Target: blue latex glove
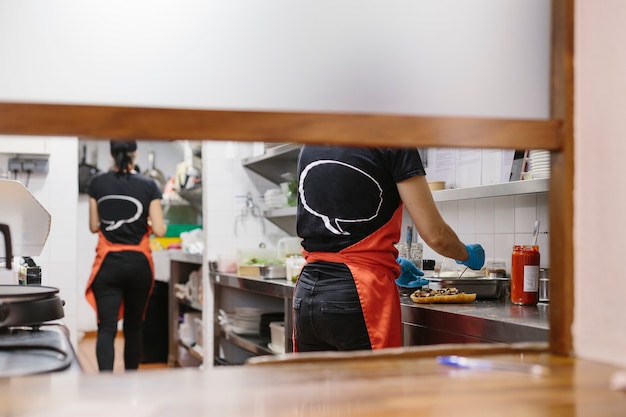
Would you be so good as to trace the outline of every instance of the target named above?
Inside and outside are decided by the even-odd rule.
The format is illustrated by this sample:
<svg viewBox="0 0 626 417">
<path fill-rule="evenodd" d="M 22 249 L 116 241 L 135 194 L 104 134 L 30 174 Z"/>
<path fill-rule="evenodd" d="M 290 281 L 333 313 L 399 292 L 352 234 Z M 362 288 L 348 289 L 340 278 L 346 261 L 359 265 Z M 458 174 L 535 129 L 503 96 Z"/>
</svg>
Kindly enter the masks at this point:
<svg viewBox="0 0 626 417">
<path fill-rule="evenodd" d="M 457 260 L 456 263 L 468 266 L 471 270 L 479 270 L 483 267 L 485 259 L 485 255 L 483 247 L 479 244 L 468 244 L 470 245 L 465 245 L 469 256 L 466 261 L 461 261 Z"/>
<path fill-rule="evenodd" d="M 422 278 L 424 272 L 417 267 L 414 262 L 404 258 L 398 257 L 397 260 L 401 267 L 401 272 L 400 276 L 396 280 L 396 285 L 407 288 L 419 288 L 428 283 L 428 280 Z"/>
</svg>

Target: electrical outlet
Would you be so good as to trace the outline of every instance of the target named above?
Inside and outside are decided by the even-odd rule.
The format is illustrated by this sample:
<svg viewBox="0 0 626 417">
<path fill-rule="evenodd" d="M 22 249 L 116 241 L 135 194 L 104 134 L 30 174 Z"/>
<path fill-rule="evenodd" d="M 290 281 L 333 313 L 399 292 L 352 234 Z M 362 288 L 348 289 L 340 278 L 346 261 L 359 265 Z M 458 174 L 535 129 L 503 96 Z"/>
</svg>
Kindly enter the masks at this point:
<svg viewBox="0 0 626 417">
<path fill-rule="evenodd" d="M 11 172 L 21 172 L 22 168 L 22 161 L 18 158 L 13 158 L 9 160 L 8 167 L 8 171 Z"/>
<path fill-rule="evenodd" d="M 22 161 L 22 171 L 27 172 L 33 172 L 35 169 L 35 164 L 34 160 L 30 159 L 26 159 Z"/>
<path fill-rule="evenodd" d="M 42 174 L 48 174 L 48 159 L 34 158 L 24 158 L 16 157 L 10 159 L 8 163 L 8 172 L 15 172 L 19 173 L 26 172 Z"/>
<path fill-rule="evenodd" d="M 35 166 L 34 171 L 36 173 L 47 174 L 48 172 L 48 160 L 46 159 L 38 159 L 34 160 L 34 162 Z"/>
</svg>

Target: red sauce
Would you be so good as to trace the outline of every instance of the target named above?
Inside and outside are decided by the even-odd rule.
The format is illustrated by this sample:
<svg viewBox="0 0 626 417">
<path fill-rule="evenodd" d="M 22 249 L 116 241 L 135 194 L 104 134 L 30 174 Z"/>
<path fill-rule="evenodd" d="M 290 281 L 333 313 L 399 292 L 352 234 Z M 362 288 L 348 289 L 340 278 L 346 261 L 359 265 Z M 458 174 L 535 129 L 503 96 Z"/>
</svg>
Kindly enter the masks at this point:
<svg viewBox="0 0 626 417">
<path fill-rule="evenodd" d="M 515 245 L 513 248 L 512 258 L 511 279 L 511 303 L 518 305 L 537 305 L 539 298 L 538 290 L 539 286 L 539 276 L 540 258 L 539 247 L 535 245 Z"/>
</svg>

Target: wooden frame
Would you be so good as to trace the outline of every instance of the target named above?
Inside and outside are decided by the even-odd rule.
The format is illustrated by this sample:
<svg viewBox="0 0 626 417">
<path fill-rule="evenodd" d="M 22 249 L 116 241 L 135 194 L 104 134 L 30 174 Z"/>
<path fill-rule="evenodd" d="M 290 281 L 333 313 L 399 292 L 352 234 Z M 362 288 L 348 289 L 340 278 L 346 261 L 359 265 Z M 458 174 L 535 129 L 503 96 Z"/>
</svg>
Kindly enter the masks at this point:
<svg viewBox="0 0 626 417">
<path fill-rule="evenodd" d="M 552 0 L 552 51 L 551 120 L 518 120 L 327 113 L 289 113 L 170 109 L 26 103 L 0 103 L 0 133 L 20 135 L 61 135 L 107 139 L 124 139 L 133 138 L 169 140 L 179 139 L 317 143 L 332 143 L 365 146 L 387 145 L 429 147 L 450 147 L 524 149 L 548 149 L 552 151 L 550 190 L 550 221 L 551 285 L 560 291 L 551 291 L 550 349 L 554 354 L 568 355 L 572 353 L 571 327 L 573 314 L 573 150 L 573 0 Z"/>
</svg>

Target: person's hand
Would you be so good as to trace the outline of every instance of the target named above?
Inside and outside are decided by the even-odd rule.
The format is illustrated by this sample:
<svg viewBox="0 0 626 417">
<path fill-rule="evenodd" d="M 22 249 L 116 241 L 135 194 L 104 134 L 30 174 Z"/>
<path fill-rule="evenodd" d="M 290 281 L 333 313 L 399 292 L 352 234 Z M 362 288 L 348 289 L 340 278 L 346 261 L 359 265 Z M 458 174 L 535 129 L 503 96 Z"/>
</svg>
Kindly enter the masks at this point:
<svg viewBox="0 0 626 417">
<path fill-rule="evenodd" d="M 468 266 L 471 270 L 480 270 L 484 264 L 485 259 L 485 255 L 483 247 L 479 244 L 468 244 L 470 245 L 465 245 L 469 256 L 466 261 L 461 261 L 457 260 L 456 263 Z"/>
<path fill-rule="evenodd" d="M 401 267 L 401 272 L 400 276 L 396 280 L 396 282 L 399 286 L 413 288 L 418 288 L 426 284 L 428 281 L 420 277 L 424 276 L 424 272 L 415 265 L 415 263 L 410 260 L 398 256 L 397 261 Z"/>
</svg>

